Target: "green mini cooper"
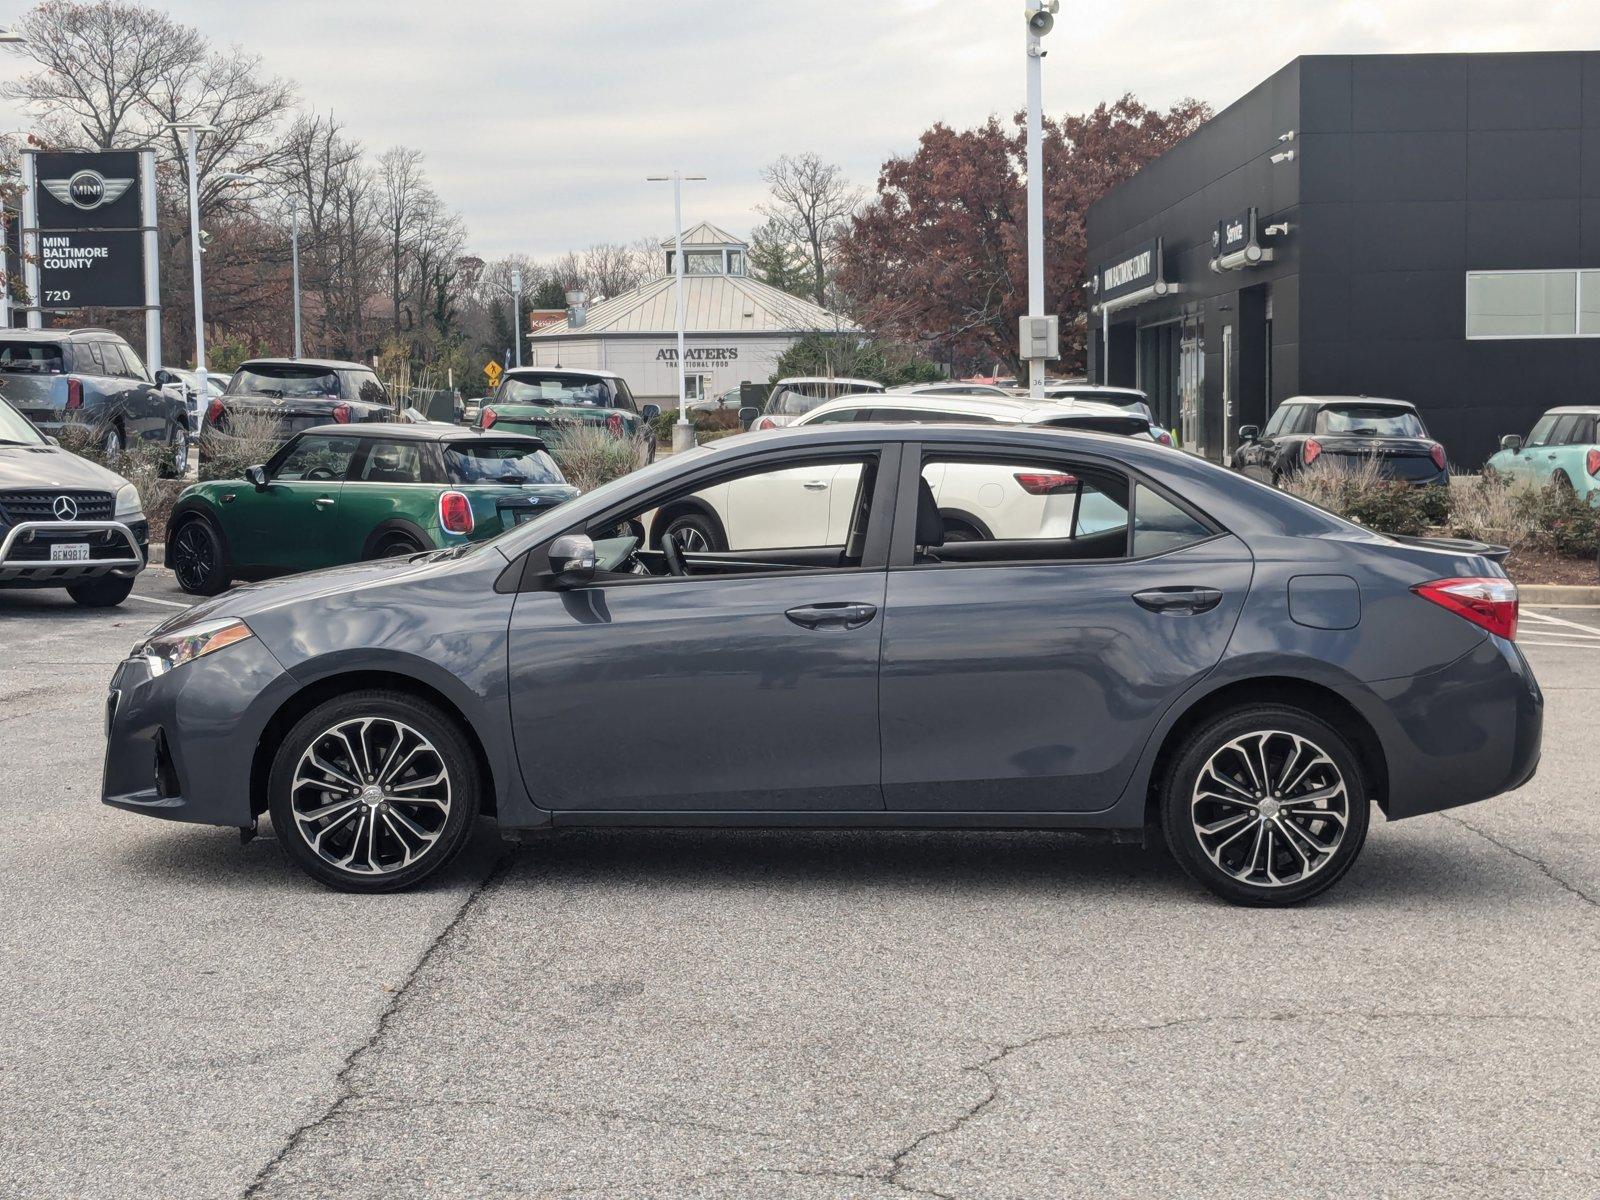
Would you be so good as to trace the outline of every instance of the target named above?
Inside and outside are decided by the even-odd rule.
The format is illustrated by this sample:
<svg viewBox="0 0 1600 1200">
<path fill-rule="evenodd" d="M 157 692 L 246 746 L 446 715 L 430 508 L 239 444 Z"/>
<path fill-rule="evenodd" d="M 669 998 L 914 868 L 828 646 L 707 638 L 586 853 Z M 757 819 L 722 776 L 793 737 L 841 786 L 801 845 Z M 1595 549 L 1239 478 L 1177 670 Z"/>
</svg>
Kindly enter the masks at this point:
<svg viewBox="0 0 1600 1200">
<path fill-rule="evenodd" d="M 577 495 L 539 439 L 516 434 L 479 432 L 441 423 L 324 425 L 297 433 L 265 465 L 247 468 L 244 479 L 202 482 L 183 491 L 167 526 L 166 561 L 184 592 L 204 596 L 219 594 L 234 579 L 258 579 L 366 559 L 411 554 L 490 538 Z"/>
<path fill-rule="evenodd" d="M 526 432 L 539 436 L 559 436 L 563 427 L 578 425 L 604 426 L 614 437 L 638 439 L 643 443 L 642 458 L 652 462 L 655 455 L 655 438 L 646 436 L 649 422 L 661 411 L 657 404 L 637 405 L 625 380 L 611 371 L 521 367 L 506 371 L 493 396 L 483 401 L 478 420 L 480 429 Z"/>
</svg>

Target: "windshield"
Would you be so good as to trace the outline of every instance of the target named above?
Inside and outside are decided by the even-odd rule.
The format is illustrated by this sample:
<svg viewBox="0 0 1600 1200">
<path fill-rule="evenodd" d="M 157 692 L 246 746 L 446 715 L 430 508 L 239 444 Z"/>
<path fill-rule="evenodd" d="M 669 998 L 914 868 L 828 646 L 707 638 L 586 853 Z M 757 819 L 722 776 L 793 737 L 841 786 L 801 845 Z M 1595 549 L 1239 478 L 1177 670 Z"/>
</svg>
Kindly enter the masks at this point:
<svg viewBox="0 0 1600 1200">
<path fill-rule="evenodd" d="M 281 365 L 259 364 L 240 368 L 230 380 L 226 395 L 261 395 L 273 398 L 335 400 L 342 398 L 338 372 L 332 368 L 287 364 Z"/>
<path fill-rule="evenodd" d="M 607 381 L 599 378 L 568 375 L 522 374 L 505 379 L 494 399 L 494 403 L 609 408 L 615 406 L 613 392 Z"/>
<path fill-rule="evenodd" d="M 1427 437 L 1425 430 L 1416 413 L 1406 410 L 1373 406 L 1343 406 L 1336 408 L 1325 408 L 1318 413 L 1316 427 L 1317 433 L 1396 437 Z"/>
<path fill-rule="evenodd" d="M 64 374 L 63 359 L 60 346 L 55 344 L 7 342 L 0 344 L 0 371 L 11 373 Z"/>
<path fill-rule="evenodd" d="M 31 424 L 8 404 L 0 400 L 0 444 L 9 443 L 16 444 L 37 445 L 44 444 L 44 440 Z"/>
<path fill-rule="evenodd" d="M 558 465 L 545 450 L 532 448 L 527 443 L 507 442 L 475 442 L 446 444 L 445 459 L 448 475 L 452 483 L 560 484 L 566 482 Z"/>
</svg>

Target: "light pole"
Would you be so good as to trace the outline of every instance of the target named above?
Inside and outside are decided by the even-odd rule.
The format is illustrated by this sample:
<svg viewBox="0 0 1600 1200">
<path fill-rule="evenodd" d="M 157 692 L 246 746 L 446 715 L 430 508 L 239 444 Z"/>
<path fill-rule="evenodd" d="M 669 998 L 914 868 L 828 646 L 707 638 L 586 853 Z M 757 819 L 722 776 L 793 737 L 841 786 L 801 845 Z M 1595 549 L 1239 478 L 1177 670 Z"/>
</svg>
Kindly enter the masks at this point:
<svg viewBox="0 0 1600 1200">
<path fill-rule="evenodd" d="M 522 279 L 520 267 L 513 265 L 511 278 L 513 297 L 513 322 L 515 330 L 515 365 L 520 368 L 522 364 L 522 332 L 521 325 L 522 315 L 521 311 Z"/>
<path fill-rule="evenodd" d="M 673 452 L 691 449 L 694 443 L 692 429 L 687 418 L 686 395 L 686 373 L 684 267 L 682 236 L 681 184 L 683 180 L 704 181 L 704 176 L 684 176 L 676 169 L 672 176 L 646 177 L 649 182 L 667 182 L 669 177 L 674 187 L 674 208 L 675 248 L 674 257 L 679 419 L 673 430 Z"/>
<path fill-rule="evenodd" d="M 1041 350 L 1038 323 L 1045 318 L 1043 228 L 1042 95 L 1042 37 L 1051 30 L 1060 0 L 1026 0 L 1027 100 L 1026 141 L 1028 268 L 1028 309 L 1030 336 L 1026 341 L 1030 395 L 1042 399 L 1047 361 Z"/>
<path fill-rule="evenodd" d="M 217 132 L 216 127 L 200 121 L 176 121 L 167 123 L 165 127 L 175 132 L 183 132 L 186 136 L 186 154 L 191 234 L 191 248 L 193 287 L 196 373 L 199 378 L 202 395 L 207 393 L 207 375 L 204 333 L 202 267 L 202 247 L 200 237 L 198 191 L 197 140 L 200 133 Z"/>
<path fill-rule="evenodd" d="M 0 198 L 0 328 L 10 329 L 12 322 L 12 304 L 9 269 L 9 246 L 5 239 L 6 223 L 4 201 Z M 0 29 L 0 45 L 24 44 L 27 40 L 24 35 L 8 29 Z M 19 250 L 21 238 L 19 221 Z"/>
<path fill-rule="evenodd" d="M 291 253 L 292 275 L 293 331 L 293 358 L 297 360 L 303 356 L 299 256 L 299 207 L 297 202 L 291 209 Z"/>
</svg>

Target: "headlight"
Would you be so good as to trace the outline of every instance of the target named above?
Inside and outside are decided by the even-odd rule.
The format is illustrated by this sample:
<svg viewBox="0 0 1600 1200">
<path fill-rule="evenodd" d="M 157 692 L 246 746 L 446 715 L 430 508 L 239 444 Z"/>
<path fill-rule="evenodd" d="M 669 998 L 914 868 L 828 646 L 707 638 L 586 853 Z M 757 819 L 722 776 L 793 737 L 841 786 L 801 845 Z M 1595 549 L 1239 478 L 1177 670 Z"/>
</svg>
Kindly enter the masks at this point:
<svg viewBox="0 0 1600 1200">
<path fill-rule="evenodd" d="M 135 655 L 146 660 L 153 675 L 157 675 L 251 637 L 253 633 L 243 621 L 230 618 L 219 618 L 152 637 L 136 650 Z"/>
<path fill-rule="evenodd" d="M 120 520 L 143 518 L 142 500 L 135 486 L 130 483 L 122 486 L 116 494 L 115 507 L 115 519 Z"/>
</svg>

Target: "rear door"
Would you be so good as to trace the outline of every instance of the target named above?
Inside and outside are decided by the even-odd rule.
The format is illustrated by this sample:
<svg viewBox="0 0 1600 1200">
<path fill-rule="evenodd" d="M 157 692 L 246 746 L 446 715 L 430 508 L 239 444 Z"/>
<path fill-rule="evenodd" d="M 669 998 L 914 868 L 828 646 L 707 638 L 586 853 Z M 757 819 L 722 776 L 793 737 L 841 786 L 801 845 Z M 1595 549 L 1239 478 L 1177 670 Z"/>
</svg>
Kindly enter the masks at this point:
<svg viewBox="0 0 1600 1200">
<path fill-rule="evenodd" d="M 1246 595 L 1254 566 L 1244 543 L 1211 525 L 1179 498 L 1105 460 L 945 443 L 916 449 L 921 461 L 904 465 L 888 583 L 880 686 L 885 798 L 889 810 L 986 812 L 1093 811 L 1110 807 L 1124 789 L 1159 717 L 1175 699 L 1221 660 Z M 987 467 L 995 481 L 1022 476 L 1043 487 L 1055 477 L 1065 499 L 1089 520 L 1061 529 L 1059 506 L 1035 505 L 1038 527 L 1030 532 L 1013 524 L 1000 536 L 921 547 L 914 545 L 915 514 L 924 478 Z"/>
</svg>

